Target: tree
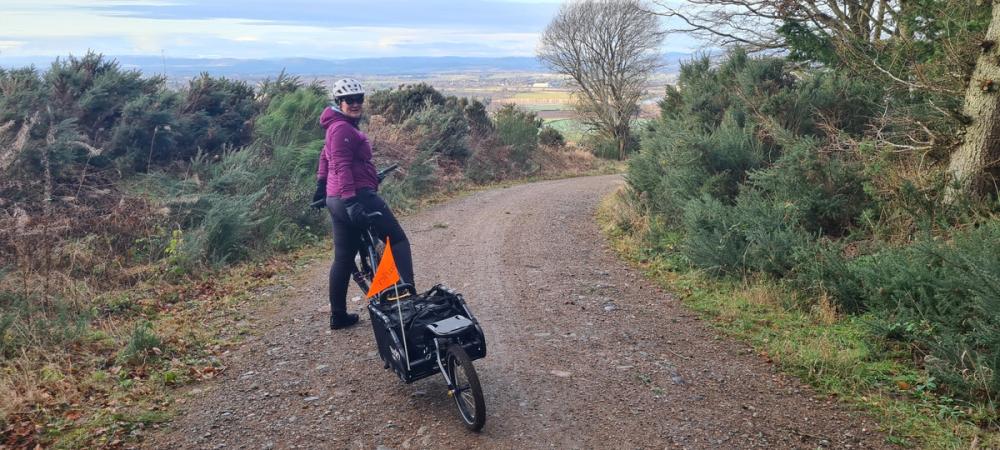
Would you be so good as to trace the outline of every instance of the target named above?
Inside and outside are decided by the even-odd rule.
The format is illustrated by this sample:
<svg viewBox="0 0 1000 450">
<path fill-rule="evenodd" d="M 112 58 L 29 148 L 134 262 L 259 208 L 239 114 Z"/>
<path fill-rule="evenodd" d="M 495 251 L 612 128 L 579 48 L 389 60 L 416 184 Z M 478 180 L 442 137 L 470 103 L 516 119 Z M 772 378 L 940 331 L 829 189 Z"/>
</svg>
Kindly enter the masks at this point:
<svg viewBox="0 0 1000 450">
<path fill-rule="evenodd" d="M 649 76 L 659 65 L 659 48 L 664 36 L 657 16 L 648 12 L 639 0 L 586 0 L 565 4 L 543 33 L 538 57 L 555 71 L 570 77 L 578 92 L 578 109 L 584 122 L 617 142 L 620 159 L 624 159 L 627 144 L 630 140 L 630 122 L 639 112 L 638 102 L 645 91 L 645 84 Z"/>
<path fill-rule="evenodd" d="M 982 52 L 978 59 L 966 92 L 963 114 L 969 121 L 962 144 L 950 157 L 949 171 L 959 185 L 958 192 L 952 192 L 951 197 L 960 192 L 974 192 L 986 186 L 991 171 L 996 169 L 1000 160 L 1000 92 L 1000 36 L 1000 1 L 994 0 L 992 8 L 992 18 L 984 39 L 981 43 Z"/>
<path fill-rule="evenodd" d="M 899 27 L 899 15 L 905 0 L 686 0 L 678 7 L 674 1 L 656 0 L 658 14 L 679 19 L 681 26 L 669 31 L 694 34 L 714 43 L 726 46 L 737 44 L 754 50 L 785 49 L 788 34 L 808 30 L 818 39 L 827 43 L 853 42 L 872 43 L 907 32 Z"/>
</svg>

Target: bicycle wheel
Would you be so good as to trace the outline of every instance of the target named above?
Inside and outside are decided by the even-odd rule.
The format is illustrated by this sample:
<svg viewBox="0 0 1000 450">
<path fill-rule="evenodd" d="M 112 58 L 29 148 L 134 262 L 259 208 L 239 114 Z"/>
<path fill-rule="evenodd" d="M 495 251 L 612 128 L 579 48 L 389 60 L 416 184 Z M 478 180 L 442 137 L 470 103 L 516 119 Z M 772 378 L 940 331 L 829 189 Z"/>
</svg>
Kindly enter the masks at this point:
<svg viewBox="0 0 1000 450">
<path fill-rule="evenodd" d="M 481 430 L 485 422 L 486 412 L 484 398 L 478 376 L 467 353 L 460 345 L 452 344 L 447 351 L 447 364 L 448 376 L 456 387 L 452 393 L 460 415 L 467 428 L 473 431 Z"/>
</svg>

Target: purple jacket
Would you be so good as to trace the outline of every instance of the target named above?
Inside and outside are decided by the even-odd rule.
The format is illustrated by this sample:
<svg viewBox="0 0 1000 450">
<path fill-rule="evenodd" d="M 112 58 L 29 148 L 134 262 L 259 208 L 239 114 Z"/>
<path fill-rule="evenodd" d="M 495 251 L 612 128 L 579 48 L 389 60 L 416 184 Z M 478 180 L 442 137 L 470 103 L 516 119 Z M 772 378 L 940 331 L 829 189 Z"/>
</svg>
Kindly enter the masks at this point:
<svg viewBox="0 0 1000 450">
<path fill-rule="evenodd" d="M 320 118 L 320 123 L 326 130 L 325 143 L 320 158 L 317 173 L 317 179 L 326 179 L 326 196 L 345 199 L 353 197 L 358 189 L 365 188 L 377 190 L 378 183 L 376 170 L 372 161 L 372 150 L 366 134 L 357 129 L 357 121 L 327 106 Z"/>
</svg>

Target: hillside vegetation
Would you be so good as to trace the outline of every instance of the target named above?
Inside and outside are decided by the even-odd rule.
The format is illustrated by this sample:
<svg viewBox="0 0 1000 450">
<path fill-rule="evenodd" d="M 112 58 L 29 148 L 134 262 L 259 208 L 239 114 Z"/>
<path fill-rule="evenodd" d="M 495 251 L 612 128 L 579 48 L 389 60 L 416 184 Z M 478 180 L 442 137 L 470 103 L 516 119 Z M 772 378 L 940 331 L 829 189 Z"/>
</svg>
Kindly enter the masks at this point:
<svg viewBox="0 0 1000 450">
<path fill-rule="evenodd" d="M 952 2 L 956 7 L 946 10 L 921 3 L 908 24 L 912 40 L 884 40 L 868 54 L 846 53 L 802 29 L 783 28 L 789 57 L 754 57 L 737 48 L 716 62 L 701 57 L 683 64 L 677 85 L 666 90 L 659 119 L 645 125 L 638 154 L 629 161 L 628 186 L 606 216 L 614 235 L 632 240 L 625 248 L 631 256 L 674 284 L 696 308 L 721 317 L 723 327 L 754 342 L 765 354 L 833 394 L 843 395 L 881 412 L 895 442 L 933 446 L 997 446 L 997 400 L 1000 396 L 1000 211 L 995 186 L 981 191 L 961 190 L 949 170 L 949 158 L 962 141 L 969 118 L 960 114 L 965 88 L 980 53 L 992 50 L 982 40 L 990 18 L 991 5 Z M 898 79 L 911 80 L 936 89 L 916 89 Z M 985 173 L 996 173 L 996 161 L 990 161 Z M 938 36 L 922 42 L 918 36 Z"/>
<path fill-rule="evenodd" d="M 308 209 L 324 135 L 317 118 L 329 101 L 323 86 L 284 76 L 256 85 L 202 74 L 180 90 L 168 89 L 162 77 L 144 77 L 96 54 L 58 60 L 43 72 L 32 67 L 0 71 L 0 432 L 0 447 L 119 445 L 140 435 L 143 428 L 165 420 L 169 387 L 215 375 L 226 343 L 211 328 L 212 319 L 229 318 L 230 336 L 249 332 L 236 306 L 253 300 L 250 292 L 287 268 L 287 258 L 269 259 L 320 241 L 329 232 L 327 214 Z M 427 85 L 411 85 L 369 94 L 368 115 L 362 125 L 372 141 L 377 166 L 400 163 L 402 170 L 381 188 L 393 207 L 407 209 L 434 195 L 473 185 L 533 176 L 555 176 L 592 170 L 594 158 L 551 137 L 539 144 L 540 120 L 532 113 L 508 106 L 491 116 L 479 101 L 446 96 Z"/>
</svg>

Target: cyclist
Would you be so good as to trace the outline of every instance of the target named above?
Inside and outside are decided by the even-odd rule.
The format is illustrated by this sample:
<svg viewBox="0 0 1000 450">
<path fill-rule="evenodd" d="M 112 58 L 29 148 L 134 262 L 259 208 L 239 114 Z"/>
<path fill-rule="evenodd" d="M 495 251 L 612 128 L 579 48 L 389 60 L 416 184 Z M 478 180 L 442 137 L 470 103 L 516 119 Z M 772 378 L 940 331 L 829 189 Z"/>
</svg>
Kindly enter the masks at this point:
<svg viewBox="0 0 1000 450">
<path fill-rule="evenodd" d="M 378 181 L 376 169 L 372 161 L 372 150 L 366 135 L 357 128 L 362 115 L 365 91 L 360 83 L 353 79 L 342 79 L 335 82 L 332 88 L 333 103 L 322 112 L 319 123 L 326 129 L 325 144 L 320 157 L 317 174 L 317 188 L 313 201 L 324 199 L 333 223 L 334 257 L 329 276 L 329 298 L 331 306 L 330 329 L 346 328 L 358 322 L 358 315 L 346 312 L 346 296 L 355 256 L 359 250 L 361 230 L 371 223 L 380 236 L 388 236 L 402 283 L 414 284 L 410 244 L 402 228 L 384 201 L 377 195 Z M 367 214 L 379 212 L 380 216 L 369 219 Z"/>
</svg>

